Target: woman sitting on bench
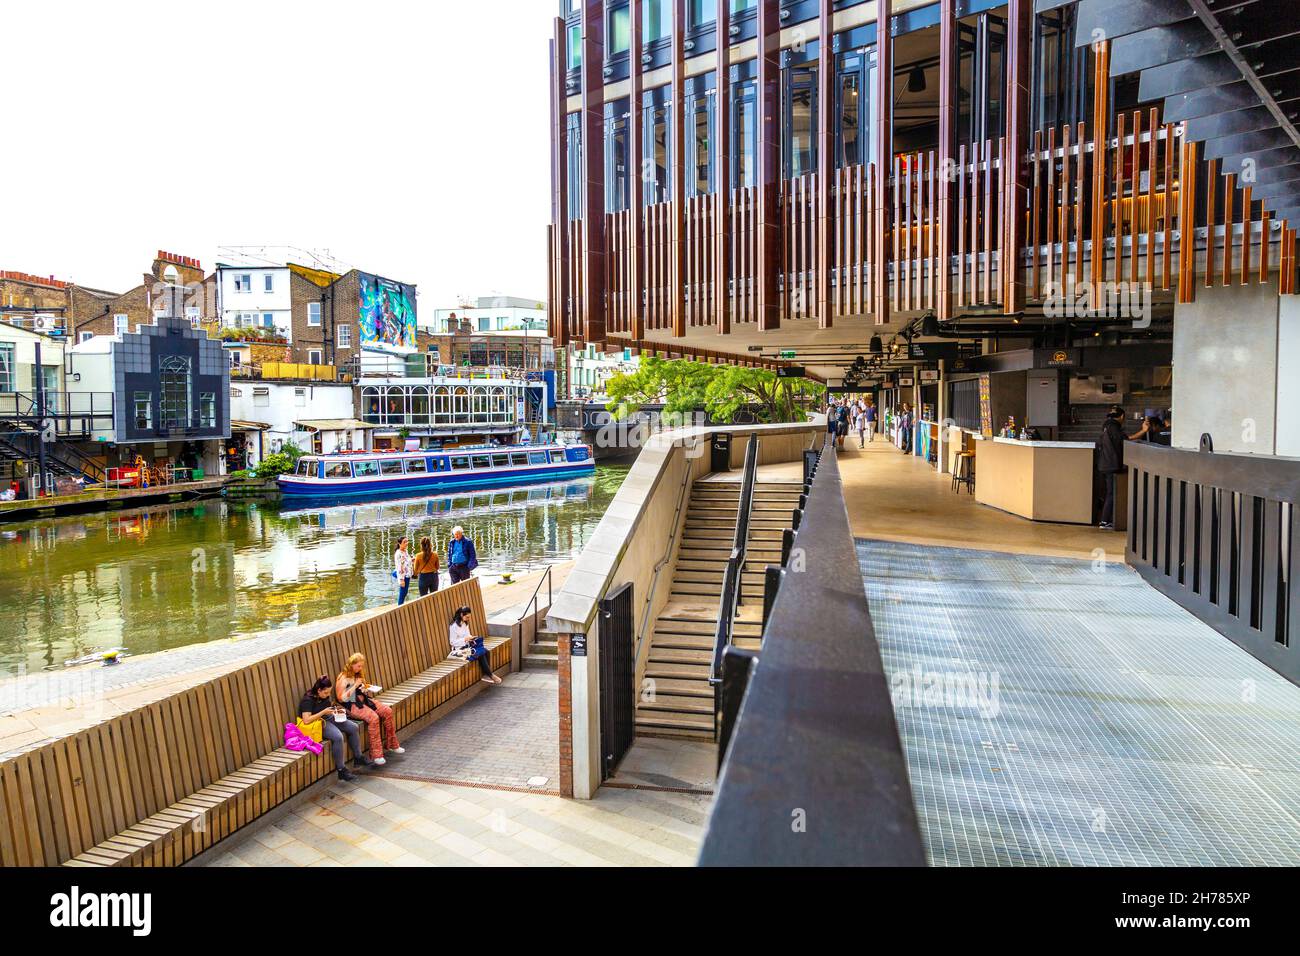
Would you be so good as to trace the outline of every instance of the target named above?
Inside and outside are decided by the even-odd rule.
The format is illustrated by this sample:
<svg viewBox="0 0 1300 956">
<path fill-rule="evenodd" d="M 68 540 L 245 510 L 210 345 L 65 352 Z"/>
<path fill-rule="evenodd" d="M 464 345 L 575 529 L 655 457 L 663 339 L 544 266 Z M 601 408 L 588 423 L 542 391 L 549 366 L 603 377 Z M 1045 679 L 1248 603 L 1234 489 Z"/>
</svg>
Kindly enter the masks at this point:
<svg viewBox="0 0 1300 956">
<path fill-rule="evenodd" d="M 405 750 L 400 746 L 395 730 L 395 719 L 392 708 L 373 697 L 382 689 L 369 683 L 364 674 L 365 658 L 361 653 L 354 653 L 348 660 L 345 668 L 336 678 L 336 692 L 339 699 L 346 707 L 348 716 L 367 724 L 370 758 L 375 766 L 386 765 L 384 754 L 385 749 L 395 754 L 404 754 Z"/>
<path fill-rule="evenodd" d="M 493 674 L 489 660 L 489 653 L 484 645 L 484 638 L 471 635 L 469 623 L 472 612 L 470 607 L 464 606 L 456 611 L 450 625 L 449 637 L 453 655 L 470 661 L 477 660 L 482 674 L 482 681 L 494 684 L 502 683 L 501 679 Z"/>
<path fill-rule="evenodd" d="M 329 742 L 336 767 L 338 778 L 343 781 L 351 781 L 356 778 L 346 767 L 345 735 L 350 743 L 357 766 L 370 767 L 372 762 L 362 753 L 358 726 L 349 719 L 336 720 L 336 715 L 343 715 L 344 711 L 331 700 L 332 681 L 323 674 L 304 695 L 298 707 L 299 715 L 303 724 L 310 724 L 317 721 L 321 723 L 322 740 Z"/>
</svg>

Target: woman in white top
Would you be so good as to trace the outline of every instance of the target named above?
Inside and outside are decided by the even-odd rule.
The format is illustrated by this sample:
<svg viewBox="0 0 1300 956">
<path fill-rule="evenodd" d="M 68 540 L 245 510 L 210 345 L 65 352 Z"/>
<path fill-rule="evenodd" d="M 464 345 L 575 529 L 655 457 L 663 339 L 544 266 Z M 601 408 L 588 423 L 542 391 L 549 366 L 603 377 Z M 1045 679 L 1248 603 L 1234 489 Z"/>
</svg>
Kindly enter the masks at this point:
<svg viewBox="0 0 1300 956">
<path fill-rule="evenodd" d="M 482 681 L 495 684 L 503 683 L 501 679 L 493 674 L 488 658 L 488 652 L 485 647 L 483 638 L 473 636 L 470 629 L 470 617 L 472 613 L 470 607 L 464 606 L 457 609 L 450 624 L 449 637 L 453 655 L 469 660 L 477 660 L 482 674 Z"/>
<path fill-rule="evenodd" d="M 394 572 L 399 590 L 399 605 L 403 604 L 407 596 L 411 580 L 414 575 L 414 565 L 412 556 L 409 551 L 409 538 L 403 535 L 399 541 L 398 547 L 394 555 Z"/>
</svg>

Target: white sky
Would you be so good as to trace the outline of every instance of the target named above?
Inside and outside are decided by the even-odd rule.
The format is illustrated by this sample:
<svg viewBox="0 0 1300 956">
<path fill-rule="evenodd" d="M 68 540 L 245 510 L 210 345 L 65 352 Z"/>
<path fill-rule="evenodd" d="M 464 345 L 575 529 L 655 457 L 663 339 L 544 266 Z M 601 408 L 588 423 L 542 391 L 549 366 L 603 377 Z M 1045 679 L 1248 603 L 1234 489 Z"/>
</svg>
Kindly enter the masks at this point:
<svg viewBox="0 0 1300 956">
<path fill-rule="evenodd" d="M 135 286 L 159 249 L 199 258 L 210 272 L 220 245 L 285 244 L 328 251 L 348 265 L 418 285 L 420 318 L 466 294 L 545 298 L 545 228 L 549 219 L 548 42 L 559 6 L 552 0 L 234 0 L 174 3 L 46 0 L 5 4 L 4 98 L 8 117 L 0 168 L 5 197 L 0 228 L 0 268 L 50 275 L 120 292 Z"/>
</svg>

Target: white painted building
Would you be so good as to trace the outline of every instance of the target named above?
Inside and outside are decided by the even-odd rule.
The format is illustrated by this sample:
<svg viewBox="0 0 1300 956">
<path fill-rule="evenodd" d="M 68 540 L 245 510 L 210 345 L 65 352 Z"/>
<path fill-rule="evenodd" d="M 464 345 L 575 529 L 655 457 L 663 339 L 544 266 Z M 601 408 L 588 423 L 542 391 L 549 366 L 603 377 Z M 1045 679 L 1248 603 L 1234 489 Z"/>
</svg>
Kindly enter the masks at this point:
<svg viewBox="0 0 1300 956">
<path fill-rule="evenodd" d="M 219 263 L 216 267 L 217 277 L 217 306 L 223 327 L 236 328 L 249 328 L 256 327 L 273 329 L 288 341 L 292 341 L 291 271 L 285 266 L 238 266 Z"/>
<path fill-rule="evenodd" d="M 468 322 L 470 331 L 476 334 L 501 332 L 520 333 L 534 332 L 545 336 L 547 328 L 547 314 L 544 304 L 540 301 L 508 296 L 485 296 L 478 298 L 474 304 L 433 310 L 432 325 L 426 326 L 427 330 L 437 334 L 453 334 L 460 330 L 463 323 Z"/>
<path fill-rule="evenodd" d="M 265 457 L 279 451 L 288 442 L 305 451 L 367 450 L 368 430 L 358 421 L 350 428 L 344 426 L 328 429 L 317 428 L 315 422 L 354 422 L 354 391 L 350 384 L 250 379 L 235 379 L 230 386 L 232 433 L 242 433 L 247 443 L 245 467 L 252 467 Z"/>
</svg>

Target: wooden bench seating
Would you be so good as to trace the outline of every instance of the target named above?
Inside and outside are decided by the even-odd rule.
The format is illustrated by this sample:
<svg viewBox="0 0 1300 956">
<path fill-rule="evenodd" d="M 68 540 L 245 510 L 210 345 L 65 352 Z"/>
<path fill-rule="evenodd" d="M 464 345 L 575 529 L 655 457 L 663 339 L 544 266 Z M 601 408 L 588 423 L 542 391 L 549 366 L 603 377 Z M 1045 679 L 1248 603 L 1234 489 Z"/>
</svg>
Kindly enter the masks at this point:
<svg viewBox="0 0 1300 956">
<path fill-rule="evenodd" d="M 335 677 L 353 651 L 365 654 L 369 679 L 386 687 L 378 697 L 393 708 L 399 731 L 413 733 L 442 715 L 444 706 L 477 686 L 480 676 L 477 664 L 449 657 L 448 624 L 457 606 L 473 608 L 476 633 L 487 626 L 478 580 L 471 579 L 84 730 L 22 751 L 0 761 L 0 865 L 169 866 L 182 864 L 335 770 L 328 744 L 320 756 L 283 747 L 284 724 L 292 722 L 302 693 L 322 674 Z M 493 671 L 509 666 L 511 647 L 506 637 L 487 639 Z"/>
</svg>

